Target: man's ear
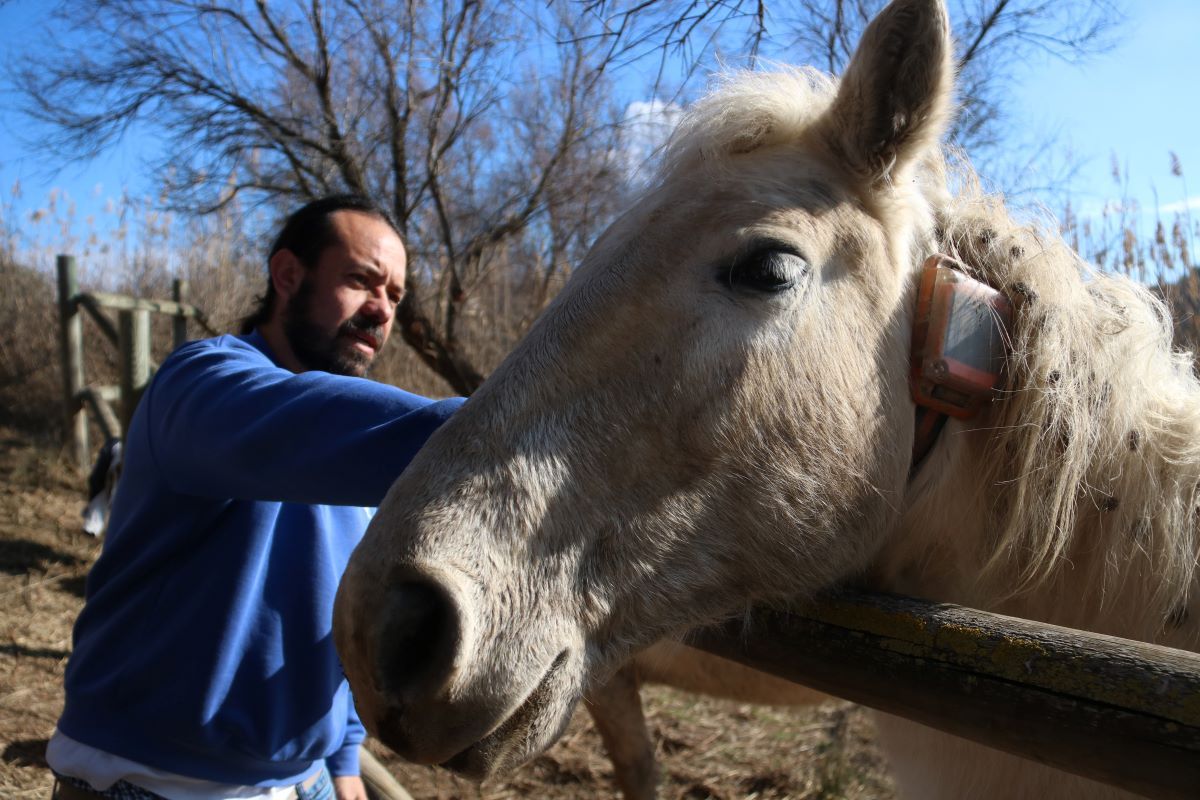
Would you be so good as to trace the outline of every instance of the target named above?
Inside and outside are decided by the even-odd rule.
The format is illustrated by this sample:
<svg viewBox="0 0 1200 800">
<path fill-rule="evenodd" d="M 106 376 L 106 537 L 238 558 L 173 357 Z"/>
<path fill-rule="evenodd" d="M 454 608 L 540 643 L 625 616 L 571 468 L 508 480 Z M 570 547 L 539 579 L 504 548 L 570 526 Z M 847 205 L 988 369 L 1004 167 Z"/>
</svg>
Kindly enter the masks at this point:
<svg viewBox="0 0 1200 800">
<path fill-rule="evenodd" d="M 944 0 L 893 0 L 868 26 L 844 74 L 826 122 L 826 137 L 839 160 L 871 185 L 890 178 L 908 166 L 918 162 L 928 149 L 937 146 L 949 123 L 953 86 L 952 45 Z"/>
<path fill-rule="evenodd" d="M 280 301 L 280 308 L 286 307 L 301 285 L 305 276 L 305 270 L 304 266 L 292 251 L 286 248 L 278 251 L 270 258 L 268 266 L 271 282 Z"/>
</svg>

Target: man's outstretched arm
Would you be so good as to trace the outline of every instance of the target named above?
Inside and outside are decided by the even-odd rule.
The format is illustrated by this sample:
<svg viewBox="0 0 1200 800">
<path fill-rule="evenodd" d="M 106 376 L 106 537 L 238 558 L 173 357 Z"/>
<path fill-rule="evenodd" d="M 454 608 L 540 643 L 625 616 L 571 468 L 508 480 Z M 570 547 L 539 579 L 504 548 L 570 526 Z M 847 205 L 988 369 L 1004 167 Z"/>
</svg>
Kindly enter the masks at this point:
<svg viewBox="0 0 1200 800">
<path fill-rule="evenodd" d="M 186 494 L 301 503 L 374 506 L 435 429 L 463 403 L 461 397 L 437 402 L 378 382 L 317 372 L 295 373 L 271 364 L 268 358 L 245 342 L 229 337 L 223 345 L 200 341 L 184 347 L 164 363 L 142 402 L 129 435 L 147 437 L 146 445 L 170 488 Z"/>
</svg>

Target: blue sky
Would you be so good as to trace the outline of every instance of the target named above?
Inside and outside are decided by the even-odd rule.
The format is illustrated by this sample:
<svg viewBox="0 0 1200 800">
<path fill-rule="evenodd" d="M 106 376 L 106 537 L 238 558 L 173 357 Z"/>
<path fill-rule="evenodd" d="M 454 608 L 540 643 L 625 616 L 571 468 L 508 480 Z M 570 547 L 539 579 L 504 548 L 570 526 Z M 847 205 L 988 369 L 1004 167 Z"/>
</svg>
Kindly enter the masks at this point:
<svg viewBox="0 0 1200 800">
<path fill-rule="evenodd" d="M 1110 52 L 1078 66 L 1049 61 L 1023 70 L 1014 89 L 1013 121 L 1036 137 L 1053 137 L 1084 163 L 1082 171 L 1072 186 L 1072 193 L 1084 211 L 1093 211 L 1119 193 L 1111 177 L 1114 156 L 1129 175 L 1128 191 L 1148 213 L 1153 209 L 1153 188 L 1157 188 L 1162 211 L 1169 213 L 1185 201 L 1181 179 L 1171 176 L 1169 152 L 1175 152 L 1182 164 L 1193 208 L 1200 209 L 1200 104 L 1197 100 L 1197 86 L 1200 82 L 1200 0 L 1155 0 L 1129 4 L 1129 21 L 1118 45 Z"/>
<path fill-rule="evenodd" d="M 1067 154 L 1081 166 L 1069 188 L 1075 207 L 1092 214 L 1123 192 L 1111 178 L 1114 157 L 1129 176 L 1126 192 L 1151 214 L 1157 189 L 1159 206 L 1167 215 L 1187 202 L 1200 211 L 1200 102 L 1195 101 L 1195 85 L 1200 82 L 1200 0 L 1156 0 L 1150 3 L 1129 2 L 1129 22 L 1113 51 L 1076 66 L 1045 57 L 1015 68 L 1011 108 L 1013 158 L 1022 162 L 1045 154 L 1049 162 L 1062 162 Z M 37 209 L 44 208 L 53 189 L 65 192 L 74 203 L 77 221 L 92 215 L 104 224 L 106 204 L 125 191 L 138 198 L 154 193 L 154 182 L 144 169 L 144 154 L 155 146 L 152 138 L 136 132 L 104 156 L 86 164 L 68 164 L 29 145 L 42 134 L 34 124 L 19 115 L 6 76 L 0 75 L 0 212 L 15 214 L 21 227 Z M 38 40 L 46 4 L 41 0 L 0 0 L 0 62 L 4 62 Z M 1170 151 L 1176 152 L 1189 182 L 1187 197 L 1182 181 L 1170 174 Z M 19 180 L 22 196 L 14 201 L 10 189 Z M 58 213 L 66 211 L 60 199 Z"/>
</svg>

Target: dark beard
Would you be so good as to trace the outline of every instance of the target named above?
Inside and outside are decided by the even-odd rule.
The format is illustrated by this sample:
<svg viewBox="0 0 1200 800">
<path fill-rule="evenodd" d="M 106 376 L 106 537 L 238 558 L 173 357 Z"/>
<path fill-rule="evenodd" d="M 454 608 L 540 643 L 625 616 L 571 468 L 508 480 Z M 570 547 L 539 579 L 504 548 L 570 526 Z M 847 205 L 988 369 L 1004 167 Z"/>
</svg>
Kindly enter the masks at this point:
<svg viewBox="0 0 1200 800">
<path fill-rule="evenodd" d="M 354 332 L 367 333 L 382 345 L 384 334 L 383 329 L 360 315 L 356 315 L 341 325 L 332 337 L 312 321 L 311 312 L 315 291 L 314 283 L 306 276 L 290 302 L 283 321 L 283 331 L 295 356 L 307 369 L 324 371 L 334 374 L 365 378 L 375 358 L 349 345 L 354 341 Z"/>
</svg>

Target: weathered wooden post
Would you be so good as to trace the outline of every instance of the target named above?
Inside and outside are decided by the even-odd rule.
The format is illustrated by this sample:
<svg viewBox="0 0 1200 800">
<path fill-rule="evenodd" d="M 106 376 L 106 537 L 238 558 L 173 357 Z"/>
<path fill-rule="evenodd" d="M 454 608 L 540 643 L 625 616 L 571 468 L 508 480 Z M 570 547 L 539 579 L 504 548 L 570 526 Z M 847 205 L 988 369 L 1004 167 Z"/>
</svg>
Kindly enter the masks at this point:
<svg viewBox="0 0 1200 800">
<path fill-rule="evenodd" d="M 173 349 L 177 349 L 187 341 L 187 318 L 180 309 L 173 318 Z M 174 302 L 181 306 L 185 303 L 188 290 L 188 281 L 176 278 L 173 283 L 173 291 L 172 295 Z"/>
<path fill-rule="evenodd" d="M 119 313 L 119 327 L 121 419 L 122 430 L 127 432 L 138 401 L 150 378 L 150 313 L 148 309 L 122 309 Z"/>
<path fill-rule="evenodd" d="M 1194 800 L 1200 796 L 1200 654 L 953 606 L 894 596 L 847 590 L 789 613 L 763 607 L 716 628 L 693 630 L 687 643 L 758 670 L 1038 762 L 1161 800 Z"/>
<path fill-rule="evenodd" d="M 57 260 L 58 296 L 60 323 L 61 364 L 63 377 L 65 422 L 64 437 L 74 462 L 82 470 L 87 470 L 89 463 L 88 422 L 86 412 L 80 399 L 80 392 L 84 385 L 83 343 L 82 322 L 76 298 L 78 294 L 78 282 L 75 258 L 69 255 L 58 255 Z"/>
</svg>

